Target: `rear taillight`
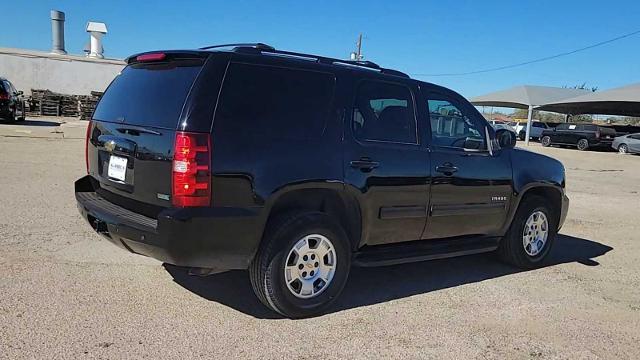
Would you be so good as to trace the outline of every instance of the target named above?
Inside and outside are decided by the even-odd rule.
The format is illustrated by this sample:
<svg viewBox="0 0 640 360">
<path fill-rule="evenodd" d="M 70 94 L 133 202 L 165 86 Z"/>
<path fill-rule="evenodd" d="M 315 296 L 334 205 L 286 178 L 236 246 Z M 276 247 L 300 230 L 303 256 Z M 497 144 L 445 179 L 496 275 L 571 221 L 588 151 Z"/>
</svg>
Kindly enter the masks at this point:
<svg viewBox="0 0 640 360">
<path fill-rule="evenodd" d="M 6 92 L 0 92 L 0 100 L 9 100 L 9 96 L 8 95 Z"/>
<path fill-rule="evenodd" d="M 185 132 L 176 132 L 174 147 L 174 157 L 172 167 L 172 205 L 178 207 L 186 207 L 209 206 L 211 199 L 211 174 L 210 170 L 211 160 L 211 141 L 210 134 L 206 134 Z"/>
<path fill-rule="evenodd" d="M 89 164 L 88 147 L 90 139 L 91 132 L 92 122 L 93 121 L 89 120 L 86 131 L 85 142 L 85 157 L 86 169 L 88 175 L 89 173 Z"/>
</svg>

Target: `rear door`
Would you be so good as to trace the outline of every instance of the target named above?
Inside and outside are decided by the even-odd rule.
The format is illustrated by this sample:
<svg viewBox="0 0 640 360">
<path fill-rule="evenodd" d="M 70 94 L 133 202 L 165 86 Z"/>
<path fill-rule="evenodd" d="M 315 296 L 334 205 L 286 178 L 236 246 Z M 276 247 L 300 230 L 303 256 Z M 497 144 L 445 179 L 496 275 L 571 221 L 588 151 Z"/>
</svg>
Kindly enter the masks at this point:
<svg viewBox="0 0 640 360">
<path fill-rule="evenodd" d="M 421 145 L 418 135 L 419 128 L 415 103 L 416 86 L 411 82 L 394 82 L 375 80 L 363 80 L 355 84 L 355 101 L 346 118 L 345 125 L 344 154 L 344 166 L 345 182 L 360 200 L 363 225 L 362 244 L 375 245 L 415 240 L 419 239 L 425 225 L 428 201 L 428 182 L 429 154 L 426 148 Z"/>
<path fill-rule="evenodd" d="M 427 109 L 430 124 L 431 176 L 431 195 L 429 217 L 422 239 L 433 239 L 479 235 L 497 236 L 504 223 L 512 194 L 512 170 L 509 150 L 495 150 L 492 155 L 488 150 L 486 136 L 489 126 L 479 113 L 468 102 L 458 95 L 441 90 L 424 91 L 419 105 Z"/>
<path fill-rule="evenodd" d="M 173 151 L 176 129 L 210 131 L 211 118 L 194 110 L 191 93 L 203 69 L 207 58 L 196 54 L 182 54 L 170 53 L 156 61 L 138 62 L 128 65 L 113 81 L 99 102 L 93 115 L 87 151 L 88 173 L 99 181 L 102 195 L 117 204 L 152 216 L 161 207 L 170 206 Z M 211 98 L 209 106 L 213 108 L 215 98 Z"/>
</svg>

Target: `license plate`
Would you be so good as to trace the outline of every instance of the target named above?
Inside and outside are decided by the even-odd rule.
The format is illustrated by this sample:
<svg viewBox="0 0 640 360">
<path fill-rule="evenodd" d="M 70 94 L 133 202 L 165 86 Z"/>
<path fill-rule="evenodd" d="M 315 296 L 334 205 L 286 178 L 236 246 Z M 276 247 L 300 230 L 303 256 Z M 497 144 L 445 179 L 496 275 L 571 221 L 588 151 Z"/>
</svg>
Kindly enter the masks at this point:
<svg viewBox="0 0 640 360">
<path fill-rule="evenodd" d="M 114 179 L 121 181 L 125 181 L 125 179 L 127 164 L 128 159 L 122 157 L 111 155 L 110 158 L 108 168 L 108 177 Z"/>
</svg>

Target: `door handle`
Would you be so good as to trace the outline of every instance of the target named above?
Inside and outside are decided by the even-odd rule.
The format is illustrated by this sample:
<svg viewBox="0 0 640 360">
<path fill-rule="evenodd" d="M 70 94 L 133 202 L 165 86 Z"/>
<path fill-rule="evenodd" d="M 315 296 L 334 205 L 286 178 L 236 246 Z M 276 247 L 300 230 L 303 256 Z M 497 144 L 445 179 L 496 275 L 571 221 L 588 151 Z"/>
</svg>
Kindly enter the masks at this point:
<svg viewBox="0 0 640 360">
<path fill-rule="evenodd" d="M 438 166 L 437 165 L 435 170 L 440 173 L 442 173 L 447 176 L 452 176 L 453 174 L 454 173 L 458 171 L 457 167 L 450 163 L 445 163 L 443 164 Z"/>
<path fill-rule="evenodd" d="M 371 159 L 367 158 L 362 158 L 358 160 L 354 160 L 350 161 L 350 165 L 352 168 L 356 168 L 361 170 L 363 172 L 369 172 L 374 169 L 380 166 L 379 162 L 373 161 Z"/>
</svg>

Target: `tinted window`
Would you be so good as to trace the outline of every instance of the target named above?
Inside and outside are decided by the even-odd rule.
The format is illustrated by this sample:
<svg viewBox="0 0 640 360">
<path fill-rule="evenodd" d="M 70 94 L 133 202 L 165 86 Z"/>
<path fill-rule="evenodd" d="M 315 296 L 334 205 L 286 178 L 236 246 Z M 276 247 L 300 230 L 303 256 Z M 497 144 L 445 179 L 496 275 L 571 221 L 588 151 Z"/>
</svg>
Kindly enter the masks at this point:
<svg viewBox="0 0 640 360">
<path fill-rule="evenodd" d="M 232 63 L 229 67 L 225 78 L 214 125 L 217 129 L 250 132 L 274 137 L 295 138 L 310 138 L 319 136 L 323 133 L 333 97 L 335 81 L 333 74 L 277 67 Z"/>
<path fill-rule="evenodd" d="M 417 140 L 413 101 L 410 90 L 405 86 L 383 82 L 365 81 L 359 86 L 353 112 L 353 126 L 354 134 L 357 139 L 364 140 L 416 144 Z"/>
<path fill-rule="evenodd" d="M 567 123 L 563 124 L 560 124 L 556 126 L 556 129 L 559 130 L 567 130 L 569 128 L 569 124 L 565 124 Z"/>
<path fill-rule="evenodd" d="M 186 98 L 195 79 L 201 68 L 201 61 L 177 61 L 175 62 L 151 65 L 147 64 L 139 64 L 127 66 L 114 80 L 102 97 L 94 113 L 94 119 L 103 121 L 120 122 L 134 125 L 151 126 L 174 129 L 176 128 Z"/>
<path fill-rule="evenodd" d="M 534 127 L 541 128 L 545 128 L 546 126 L 542 123 L 537 122 L 533 122 L 532 125 Z"/>
<path fill-rule="evenodd" d="M 465 110 L 449 101 L 445 100 L 429 99 L 428 104 L 431 128 L 432 144 L 440 146 L 473 149 L 477 150 L 486 149 L 484 129 L 484 125 L 478 121 L 474 121 L 472 117 L 467 114 Z"/>
</svg>

